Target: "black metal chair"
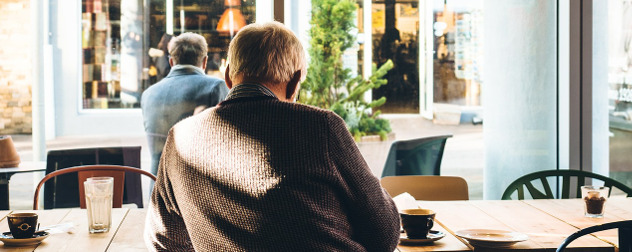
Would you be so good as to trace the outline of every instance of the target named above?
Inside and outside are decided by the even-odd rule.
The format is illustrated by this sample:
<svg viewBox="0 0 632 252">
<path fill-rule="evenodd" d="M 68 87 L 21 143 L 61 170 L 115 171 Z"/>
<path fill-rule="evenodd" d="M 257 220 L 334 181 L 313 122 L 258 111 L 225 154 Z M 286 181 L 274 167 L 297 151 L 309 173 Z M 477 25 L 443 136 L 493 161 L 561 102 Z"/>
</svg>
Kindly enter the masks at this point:
<svg viewBox="0 0 632 252">
<path fill-rule="evenodd" d="M 610 193 L 612 193 L 612 188 L 616 188 L 624 192 L 628 197 L 632 197 L 632 189 L 620 182 L 608 177 L 594 173 L 576 170 L 544 170 L 525 175 L 517 179 L 508 186 L 502 196 L 502 200 L 512 200 L 511 196 L 517 192 L 517 199 L 521 200 L 525 199 L 525 189 L 530 194 L 533 199 L 552 199 L 557 198 L 550 184 L 549 179 L 555 181 L 560 178 L 562 179 L 561 194 L 559 198 L 566 199 L 571 198 L 571 193 L 575 193 L 575 198 L 581 198 L 581 186 L 585 185 L 585 179 L 595 179 L 603 181 L 605 186 L 611 188 Z M 577 180 L 573 185 L 570 178 L 576 178 Z"/>
<path fill-rule="evenodd" d="M 140 156 L 141 146 L 131 146 L 129 147 L 114 147 L 92 148 L 76 149 L 54 150 L 49 151 L 47 155 L 47 162 L 46 175 L 61 169 L 77 166 L 102 164 L 113 165 L 119 165 L 140 168 Z M 79 198 L 78 177 L 76 173 L 62 175 L 46 182 L 44 188 L 44 209 L 65 208 L 71 208 L 80 206 Z M 143 208 L 143 200 L 140 174 L 127 172 L 125 174 L 125 184 L 123 196 L 123 204 L 136 204 L 139 208 Z"/>
<path fill-rule="evenodd" d="M 452 135 L 442 135 L 438 136 L 434 136 L 407 140 L 395 141 L 392 143 L 381 177 L 389 176 L 412 175 L 440 175 L 440 168 L 443 154 L 446 142 Z"/>
<path fill-rule="evenodd" d="M 596 232 L 605 230 L 614 229 L 618 229 L 618 241 L 619 252 L 632 252 L 632 220 L 623 220 L 625 221 L 620 221 L 602 224 L 582 229 L 574 233 L 565 239 L 562 244 L 558 247 L 556 251 L 560 252 L 564 251 L 569 244 L 576 239 L 582 236 Z"/>
</svg>

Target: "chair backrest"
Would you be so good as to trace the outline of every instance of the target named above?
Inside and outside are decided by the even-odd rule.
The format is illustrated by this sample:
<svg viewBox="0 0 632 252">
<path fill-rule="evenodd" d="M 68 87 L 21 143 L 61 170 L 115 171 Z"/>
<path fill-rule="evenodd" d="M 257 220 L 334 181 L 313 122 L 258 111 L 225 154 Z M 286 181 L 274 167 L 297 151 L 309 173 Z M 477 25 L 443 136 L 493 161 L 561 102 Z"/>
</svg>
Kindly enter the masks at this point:
<svg viewBox="0 0 632 252">
<path fill-rule="evenodd" d="M 407 140 L 399 140 L 392 143 L 381 177 L 391 176 L 408 175 L 440 175 L 440 168 L 443 154 L 446 142 L 452 135 L 441 135 Z"/>
<path fill-rule="evenodd" d="M 620 221 L 608 223 L 603 224 L 589 227 L 582 229 L 574 233 L 565 239 L 562 244 L 558 247 L 556 251 L 560 252 L 564 251 L 569 244 L 573 241 L 582 236 L 596 232 L 605 230 L 614 229 L 618 229 L 618 252 L 632 252 L 632 220 L 623 220 L 625 221 Z"/>
<path fill-rule="evenodd" d="M 39 192 L 43 184 L 51 179 L 61 175 L 67 174 L 76 173 L 78 178 L 76 181 L 79 189 L 78 199 L 80 202 L 80 208 L 86 208 L 85 199 L 85 193 L 83 183 L 88 177 L 103 176 L 114 177 L 113 204 L 113 208 L 121 208 L 123 201 L 123 194 L 125 174 L 128 173 L 132 173 L 145 175 L 149 177 L 155 182 L 156 178 L 152 173 L 133 167 L 113 165 L 87 165 L 85 166 L 77 166 L 58 170 L 46 175 L 39 183 L 36 188 L 34 198 L 33 209 L 37 211 L 39 204 Z"/>
<path fill-rule="evenodd" d="M 383 188 L 393 197 L 402 193 L 407 192 L 413 196 L 416 200 L 440 201 L 447 200 L 469 200 L 469 194 L 467 182 L 463 178 L 454 176 L 389 176 L 387 177 L 383 177 L 380 182 Z"/>
<path fill-rule="evenodd" d="M 604 186 L 611 188 L 610 193 L 612 193 L 612 187 L 616 188 L 626 193 L 628 197 L 632 196 L 632 189 L 624 184 L 611 178 L 602 175 L 584 171 L 574 170 L 544 170 L 525 175 L 517 179 L 508 186 L 502 196 L 502 200 L 510 200 L 512 195 L 517 191 L 517 199 L 521 200 L 525 198 L 525 187 L 533 199 L 552 199 L 557 198 L 554 193 L 549 181 L 562 181 L 560 198 L 565 199 L 571 198 L 571 191 L 576 199 L 581 197 L 581 186 L 586 185 L 586 179 L 596 179 L 604 182 Z M 571 181 L 571 178 L 576 178 L 576 181 Z"/>
<path fill-rule="evenodd" d="M 141 146 L 130 146 L 128 147 L 108 147 L 53 150 L 49 151 L 47 157 L 47 164 L 46 175 L 61 169 L 75 166 L 105 164 L 112 165 L 120 165 L 140 168 Z M 80 207 L 79 194 L 79 189 L 76 183 L 78 174 L 72 173 L 66 175 L 60 176 L 53 180 L 47 182 L 44 187 L 44 209 Z M 127 173 L 125 177 L 125 185 L 123 203 L 126 204 L 135 203 L 139 208 L 143 208 L 142 190 L 140 180 L 140 175 L 135 173 Z"/>
</svg>

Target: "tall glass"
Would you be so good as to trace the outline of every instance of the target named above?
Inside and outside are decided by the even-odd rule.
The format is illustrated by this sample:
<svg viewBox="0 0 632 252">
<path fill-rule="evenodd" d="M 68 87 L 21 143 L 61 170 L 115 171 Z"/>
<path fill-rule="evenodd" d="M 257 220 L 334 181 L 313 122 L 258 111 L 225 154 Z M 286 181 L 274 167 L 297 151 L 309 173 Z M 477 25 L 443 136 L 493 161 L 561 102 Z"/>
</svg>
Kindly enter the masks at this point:
<svg viewBox="0 0 632 252">
<path fill-rule="evenodd" d="M 581 189 L 582 193 L 582 197 L 585 202 L 584 212 L 586 217 L 602 218 L 604 213 L 605 208 L 605 204 L 609 194 L 609 187 L 599 186 L 582 186 Z"/>
<path fill-rule="evenodd" d="M 84 181 L 86 203 L 87 209 L 89 233 L 101 233 L 109 231 L 111 224 L 112 194 L 113 196 L 113 177 L 92 177 Z"/>
</svg>

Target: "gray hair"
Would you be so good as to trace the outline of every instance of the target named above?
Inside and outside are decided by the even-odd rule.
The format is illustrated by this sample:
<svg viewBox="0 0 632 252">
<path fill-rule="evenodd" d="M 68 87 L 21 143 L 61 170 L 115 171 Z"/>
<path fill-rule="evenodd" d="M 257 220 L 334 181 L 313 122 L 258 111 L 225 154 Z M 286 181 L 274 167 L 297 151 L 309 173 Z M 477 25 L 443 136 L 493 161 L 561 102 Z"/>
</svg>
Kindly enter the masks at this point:
<svg viewBox="0 0 632 252">
<path fill-rule="evenodd" d="M 293 32 L 280 23 L 275 21 L 271 22 L 250 24 L 242 28 L 231 42 L 228 49 L 229 69 L 229 76 L 232 80 L 240 73 L 245 80 L 255 80 L 265 83 L 288 83 L 293 76 L 295 72 L 300 71 L 303 78 L 306 72 L 306 59 L 303 47 L 298 39 Z"/>
<path fill-rule="evenodd" d="M 172 40 L 169 46 L 169 52 L 175 64 L 188 64 L 197 66 L 201 66 L 203 62 L 204 57 L 207 56 L 208 48 L 207 42 L 204 37 L 198 34 L 188 32 L 179 35 Z"/>
</svg>

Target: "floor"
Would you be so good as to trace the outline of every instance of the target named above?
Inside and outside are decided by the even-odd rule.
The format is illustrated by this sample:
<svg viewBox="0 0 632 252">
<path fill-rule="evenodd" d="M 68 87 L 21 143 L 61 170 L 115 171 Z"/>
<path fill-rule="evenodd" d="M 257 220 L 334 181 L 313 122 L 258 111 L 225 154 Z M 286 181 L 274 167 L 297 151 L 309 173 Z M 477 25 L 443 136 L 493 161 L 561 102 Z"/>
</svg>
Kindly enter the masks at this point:
<svg viewBox="0 0 632 252">
<path fill-rule="evenodd" d="M 438 125 L 419 116 L 393 116 L 389 117 L 396 139 L 408 139 L 425 136 L 444 134 L 453 134 L 452 138 L 447 140 L 441 170 L 441 175 L 450 175 L 464 177 L 468 183 L 470 194 L 470 199 L 482 199 L 484 156 L 482 126 L 469 124 L 451 125 Z M 47 141 L 47 150 L 112 146 L 142 146 L 141 159 L 143 169 L 149 170 L 150 159 L 145 136 L 109 137 L 98 136 L 64 137 L 59 137 L 53 140 Z M 45 173 L 15 174 L 10 181 L 10 201 L 11 209 L 31 209 L 34 190 L 37 183 L 43 177 Z M 11 135 L 22 160 L 27 161 L 33 160 L 31 135 Z M 388 152 L 389 144 L 383 144 L 363 152 L 371 169 L 379 170 L 383 165 L 384 160 L 371 158 Z"/>
</svg>

